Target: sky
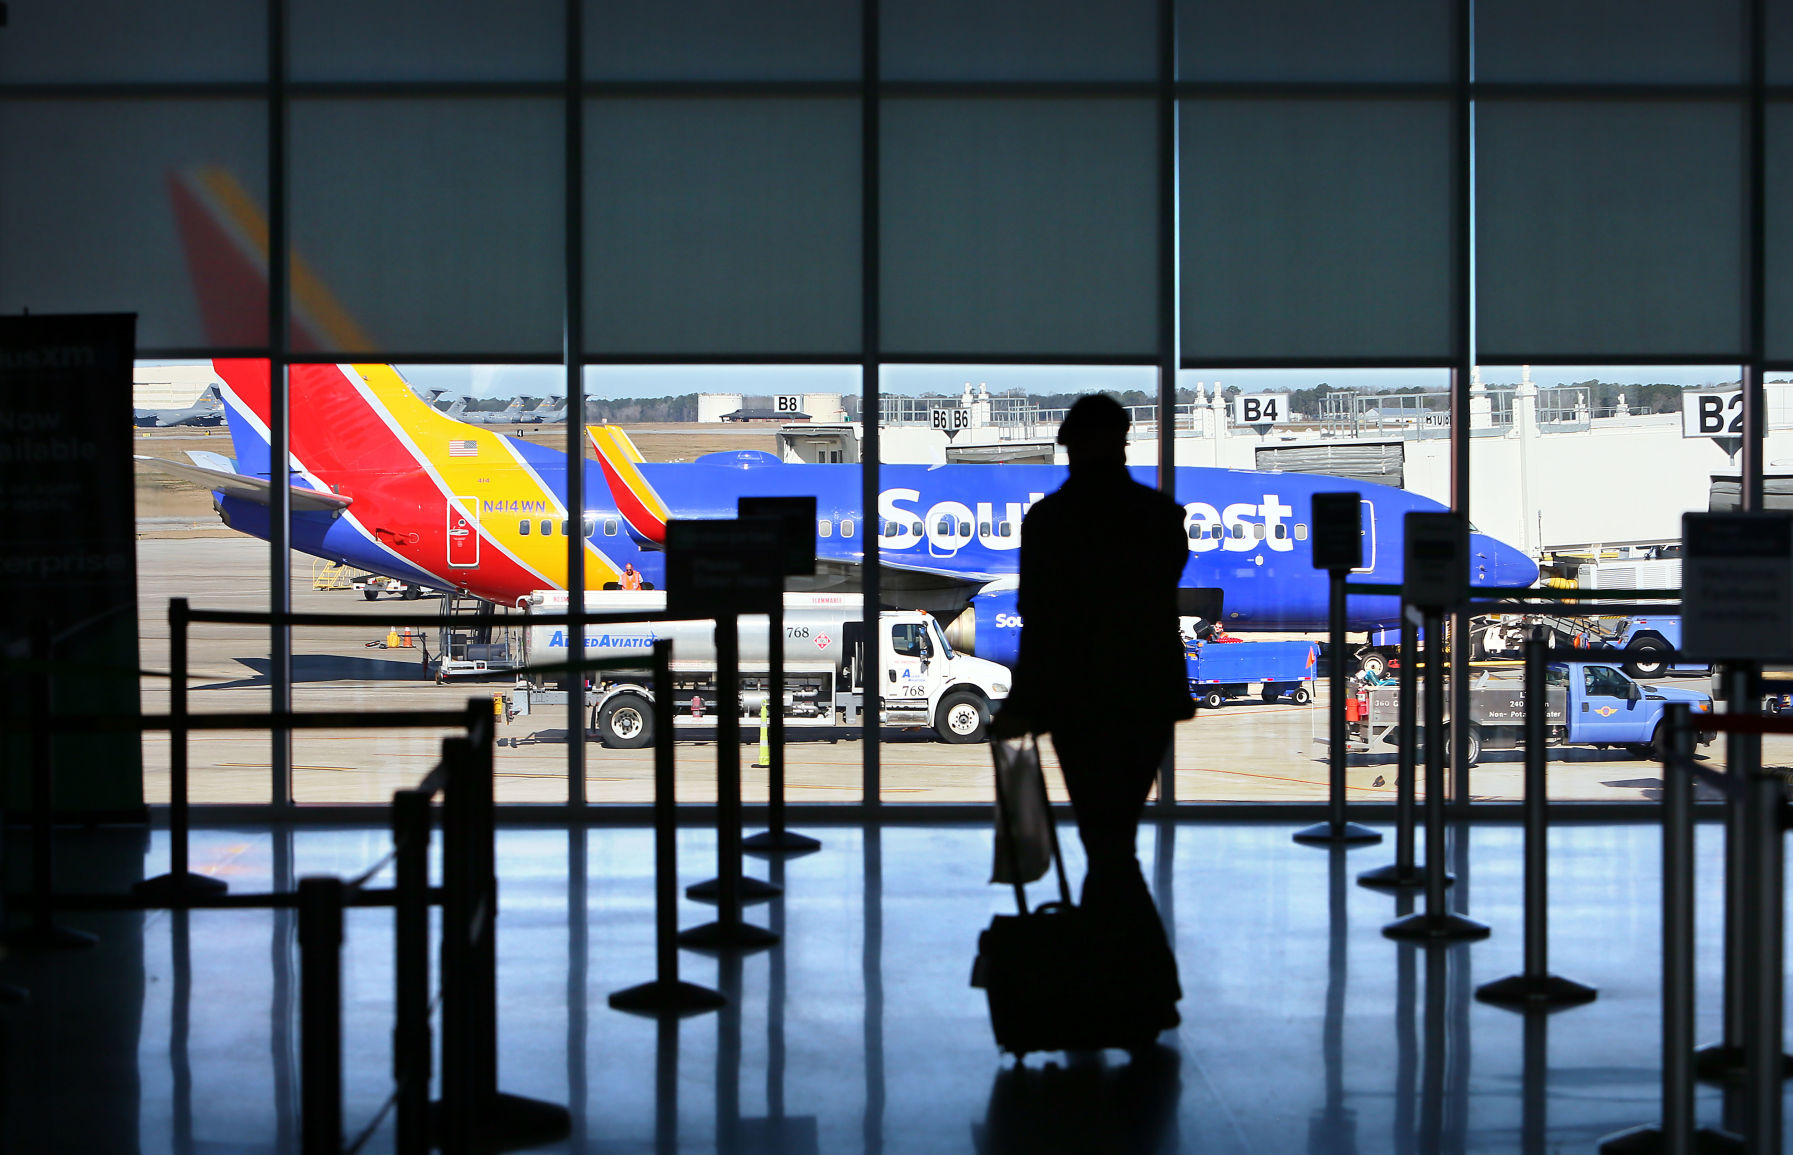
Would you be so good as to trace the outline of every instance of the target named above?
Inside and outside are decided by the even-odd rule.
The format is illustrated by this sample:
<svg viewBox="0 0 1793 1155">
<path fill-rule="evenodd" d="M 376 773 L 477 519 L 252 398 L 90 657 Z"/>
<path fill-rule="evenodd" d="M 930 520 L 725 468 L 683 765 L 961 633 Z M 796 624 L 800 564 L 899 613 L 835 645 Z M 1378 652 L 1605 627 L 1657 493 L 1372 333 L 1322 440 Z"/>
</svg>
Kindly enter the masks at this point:
<svg viewBox="0 0 1793 1155">
<path fill-rule="evenodd" d="M 860 386 L 858 365 L 726 366 L 592 366 L 586 370 L 586 393 L 591 398 L 616 399 L 710 392 L 768 395 L 778 393 L 858 393 Z M 1035 393 L 1154 390 L 1156 375 L 1151 367 L 946 365 L 885 365 L 882 391 L 895 394 L 958 393 L 967 383 L 987 385 L 992 393 L 1018 388 Z M 1446 371 L 1427 369 L 1310 369 L 1212 370 L 1190 369 L 1179 374 L 1179 388 L 1238 387 L 1249 393 L 1284 392 L 1326 384 L 1352 389 L 1414 391 L 1444 389 L 1449 382 Z M 398 365 L 399 372 L 417 389 L 435 388 L 479 398 L 559 395 L 565 393 L 565 369 L 552 365 Z M 1533 382 L 1543 386 L 1593 379 L 1633 384 L 1717 385 L 1738 380 L 1737 366 L 1541 366 L 1532 367 Z M 1488 385 L 1517 384 L 1520 367 L 1498 366 L 1481 371 Z"/>
</svg>

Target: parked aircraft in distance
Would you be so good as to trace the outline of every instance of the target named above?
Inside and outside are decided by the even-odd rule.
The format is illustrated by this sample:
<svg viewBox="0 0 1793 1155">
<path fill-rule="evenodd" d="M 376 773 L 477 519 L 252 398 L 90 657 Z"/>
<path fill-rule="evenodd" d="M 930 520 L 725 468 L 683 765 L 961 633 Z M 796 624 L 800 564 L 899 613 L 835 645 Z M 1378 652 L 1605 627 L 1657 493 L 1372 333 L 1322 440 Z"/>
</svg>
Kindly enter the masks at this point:
<svg viewBox="0 0 1793 1155">
<path fill-rule="evenodd" d="M 178 426 L 218 426 L 224 419 L 224 407 L 216 384 L 206 388 L 191 406 L 175 409 L 133 409 L 133 425 L 139 428 L 162 428 Z"/>
<path fill-rule="evenodd" d="M 228 526 L 265 538 L 271 485 L 291 486 L 293 548 L 351 566 L 508 605 L 536 590 L 566 588 L 566 534 L 583 533 L 588 588 L 616 584 L 626 563 L 655 585 L 664 583 L 664 524 L 674 518 L 731 518 L 739 496 L 815 495 L 818 589 L 857 584 L 867 533 L 878 535 L 885 604 L 959 616 L 957 634 L 986 656 L 1001 656 L 993 638 L 1018 626 L 1014 602 L 1021 520 L 1032 503 L 1064 481 L 1063 467 L 1040 465 L 884 465 L 878 507 L 869 518 L 860 502 L 860 466 L 791 464 L 757 451 L 712 453 L 690 463 L 648 464 L 616 426 L 587 427 L 599 459 L 586 463 L 586 509 L 575 524 L 564 506 L 566 455 L 543 444 L 464 424 L 424 404 L 389 365 L 295 365 L 290 368 L 292 461 L 284 479 L 269 475 L 267 363 L 219 360 L 236 460 L 153 464 L 209 487 Z M 1219 595 L 1227 627 L 1242 630 L 1323 630 L 1327 619 L 1328 576 L 1312 568 L 1309 519 L 1313 493 L 1355 488 L 1362 495 L 1365 564 L 1360 581 L 1399 581 L 1404 513 L 1443 508 L 1428 498 L 1383 486 L 1312 475 L 1185 467 L 1177 469 L 1176 497 L 1184 507 L 1190 554 L 1181 584 Z M 1472 536 L 1472 578 L 1477 585 L 1531 585 L 1538 567 L 1520 551 L 1479 533 Z M 1092 610 L 1098 622 L 1103 599 L 1126 597 L 1127 573 L 1112 566 L 1105 527 L 1092 524 L 1088 536 Z M 1349 611 L 1351 629 L 1395 624 L 1398 611 L 1393 598 L 1356 598 Z M 1135 470 L 1149 485 L 1153 471 Z"/>
<path fill-rule="evenodd" d="M 533 409 L 523 414 L 519 421 L 529 424 L 560 423 L 566 421 L 568 405 L 564 397 L 556 396 L 542 401 Z"/>
</svg>

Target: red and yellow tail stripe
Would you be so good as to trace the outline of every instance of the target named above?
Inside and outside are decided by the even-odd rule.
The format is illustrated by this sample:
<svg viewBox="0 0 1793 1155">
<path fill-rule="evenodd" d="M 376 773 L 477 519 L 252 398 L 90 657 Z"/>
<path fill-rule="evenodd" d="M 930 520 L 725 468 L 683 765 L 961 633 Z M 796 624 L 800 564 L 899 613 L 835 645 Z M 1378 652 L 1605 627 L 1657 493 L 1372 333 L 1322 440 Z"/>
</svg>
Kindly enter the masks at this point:
<svg viewBox="0 0 1793 1155">
<path fill-rule="evenodd" d="M 595 451 L 617 509 L 634 532 L 648 541 L 664 544 L 671 511 L 637 467 L 645 460 L 624 431 L 614 426 L 587 425 L 586 431 Z"/>
</svg>

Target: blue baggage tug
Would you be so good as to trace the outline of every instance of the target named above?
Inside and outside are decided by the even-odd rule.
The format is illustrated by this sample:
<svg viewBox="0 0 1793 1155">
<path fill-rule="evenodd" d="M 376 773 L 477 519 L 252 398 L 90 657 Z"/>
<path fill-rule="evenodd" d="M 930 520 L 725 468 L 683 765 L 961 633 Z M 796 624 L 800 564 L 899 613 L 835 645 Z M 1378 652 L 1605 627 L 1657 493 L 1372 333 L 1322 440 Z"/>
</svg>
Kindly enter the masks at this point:
<svg viewBox="0 0 1793 1155">
<path fill-rule="evenodd" d="M 1260 685 L 1260 698 L 1273 702 L 1285 696 L 1298 706 L 1312 702 L 1319 644 L 1308 641 L 1264 641 L 1260 642 L 1193 642 L 1186 649 L 1187 674 L 1191 693 L 1200 705 L 1217 709 L 1231 699 L 1248 696 L 1251 685 Z"/>
</svg>

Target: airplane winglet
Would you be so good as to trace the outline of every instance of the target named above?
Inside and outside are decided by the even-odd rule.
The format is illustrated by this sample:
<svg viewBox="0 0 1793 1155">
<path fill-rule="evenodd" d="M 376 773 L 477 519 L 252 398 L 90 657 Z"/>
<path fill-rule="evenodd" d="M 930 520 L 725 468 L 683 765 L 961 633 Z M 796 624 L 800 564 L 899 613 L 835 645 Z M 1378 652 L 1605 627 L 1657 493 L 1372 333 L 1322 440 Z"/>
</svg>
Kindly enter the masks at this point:
<svg viewBox="0 0 1793 1155">
<path fill-rule="evenodd" d="M 585 430 L 597 456 L 616 507 L 633 533 L 649 542 L 664 545 L 670 511 L 637 466 L 645 460 L 626 434 L 614 426 L 587 425 Z"/>
</svg>

